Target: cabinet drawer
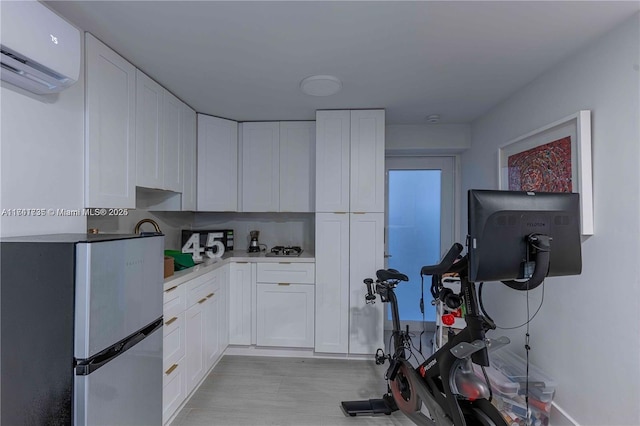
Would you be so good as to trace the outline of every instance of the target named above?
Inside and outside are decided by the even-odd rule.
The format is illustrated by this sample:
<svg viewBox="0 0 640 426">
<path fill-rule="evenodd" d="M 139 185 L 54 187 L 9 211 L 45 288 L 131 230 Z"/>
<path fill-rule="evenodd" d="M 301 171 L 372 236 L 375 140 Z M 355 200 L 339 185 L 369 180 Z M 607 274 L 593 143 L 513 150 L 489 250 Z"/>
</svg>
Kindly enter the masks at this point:
<svg viewBox="0 0 640 426">
<path fill-rule="evenodd" d="M 163 331 L 163 367 L 167 369 L 185 355 L 185 327 L 184 323 L 185 319 L 185 314 L 182 312 L 176 316 L 168 319 L 165 316 L 165 321 Z"/>
<path fill-rule="evenodd" d="M 184 357 L 163 370 L 163 425 L 172 416 L 186 398 L 186 378 L 184 364 Z"/>
<path fill-rule="evenodd" d="M 170 288 L 164 291 L 163 296 L 163 302 L 165 310 L 169 304 L 172 306 L 182 306 L 181 312 L 186 309 L 186 293 L 184 285 L 177 285 Z M 165 316 L 167 315 L 165 312 Z"/>
<path fill-rule="evenodd" d="M 264 283 L 286 283 L 309 284 L 314 284 L 315 280 L 315 263 L 298 263 L 281 262 L 277 263 L 257 263 L 257 282 Z"/>
<path fill-rule="evenodd" d="M 173 318 L 174 318 L 184 311 L 186 308 L 186 294 L 184 286 L 178 286 L 177 288 L 164 292 L 164 296 L 163 313 L 165 323 Z"/>
<path fill-rule="evenodd" d="M 186 283 L 186 287 L 187 308 L 192 306 L 197 303 L 202 303 L 218 289 L 219 285 L 219 275 L 214 270 L 214 272 L 206 274 Z"/>
</svg>

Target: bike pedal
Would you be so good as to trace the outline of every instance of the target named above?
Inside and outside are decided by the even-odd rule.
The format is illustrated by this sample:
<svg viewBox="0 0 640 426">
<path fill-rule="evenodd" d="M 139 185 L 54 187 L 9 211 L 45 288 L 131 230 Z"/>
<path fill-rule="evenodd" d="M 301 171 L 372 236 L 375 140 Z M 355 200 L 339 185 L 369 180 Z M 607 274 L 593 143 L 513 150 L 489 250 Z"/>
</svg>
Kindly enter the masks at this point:
<svg viewBox="0 0 640 426">
<path fill-rule="evenodd" d="M 397 360 L 394 359 L 390 360 L 390 366 L 388 370 L 387 371 L 387 375 L 386 375 L 388 380 L 394 380 L 396 376 L 401 365 L 401 364 L 402 363 Z"/>
</svg>

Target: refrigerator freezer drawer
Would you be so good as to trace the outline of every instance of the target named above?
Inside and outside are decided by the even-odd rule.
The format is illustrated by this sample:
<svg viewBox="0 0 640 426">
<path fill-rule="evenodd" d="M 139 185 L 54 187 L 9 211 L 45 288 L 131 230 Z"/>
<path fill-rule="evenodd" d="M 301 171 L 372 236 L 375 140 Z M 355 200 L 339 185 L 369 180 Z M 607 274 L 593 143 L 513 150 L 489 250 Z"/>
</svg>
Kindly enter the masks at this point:
<svg viewBox="0 0 640 426">
<path fill-rule="evenodd" d="M 162 425 L 162 397 L 163 381 L 162 358 L 162 329 L 160 328 L 139 343 L 92 373 L 85 376 L 75 376 L 74 406 L 75 410 L 75 426 L 89 425 L 93 426 L 106 425 L 112 426 L 121 425 Z"/>
</svg>

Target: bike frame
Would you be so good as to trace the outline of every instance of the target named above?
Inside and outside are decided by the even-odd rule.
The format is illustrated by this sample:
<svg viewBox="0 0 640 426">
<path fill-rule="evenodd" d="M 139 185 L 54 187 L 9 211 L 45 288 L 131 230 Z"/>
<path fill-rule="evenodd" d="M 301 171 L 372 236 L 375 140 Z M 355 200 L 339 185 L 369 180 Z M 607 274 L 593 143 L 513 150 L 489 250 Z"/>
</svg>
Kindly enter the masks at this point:
<svg viewBox="0 0 640 426">
<path fill-rule="evenodd" d="M 485 342 L 485 330 L 492 328 L 478 311 L 476 290 L 474 283 L 469 282 L 465 275 L 461 277 L 461 289 L 463 293 L 466 313 L 465 318 L 467 326 L 451 339 L 417 368 L 413 368 L 406 359 L 405 348 L 405 342 L 408 337 L 401 331 L 397 299 L 392 286 L 378 284 L 377 291 L 381 296 L 382 300 L 390 303 L 393 323 L 393 341 L 394 359 L 398 360 L 411 368 L 422 380 L 415 381 L 422 389 L 413 389 L 425 402 L 423 395 L 428 392 L 445 414 L 449 416 L 454 425 L 464 425 L 465 421 L 461 408 L 451 388 L 451 378 L 461 360 L 450 351 L 461 343 Z M 471 360 L 478 365 L 489 366 L 487 347 L 483 347 L 471 355 Z M 398 368 L 393 361 L 387 372 L 387 378 L 392 379 Z"/>
</svg>

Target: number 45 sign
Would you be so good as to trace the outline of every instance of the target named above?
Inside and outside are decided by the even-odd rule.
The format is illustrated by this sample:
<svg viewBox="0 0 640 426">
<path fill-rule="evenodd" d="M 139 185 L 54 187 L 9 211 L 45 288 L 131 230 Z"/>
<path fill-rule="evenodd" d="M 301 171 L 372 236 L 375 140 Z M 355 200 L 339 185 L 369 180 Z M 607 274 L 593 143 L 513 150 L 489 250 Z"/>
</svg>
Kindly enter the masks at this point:
<svg viewBox="0 0 640 426">
<path fill-rule="evenodd" d="M 194 262 L 201 262 L 203 258 L 202 256 L 203 252 L 208 258 L 219 258 L 224 254 L 225 248 L 222 242 L 214 240 L 217 238 L 222 237 L 222 233 L 208 233 L 204 248 L 200 246 L 200 233 L 193 233 L 189 239 L 182 248 L 182 253 L 191 253 Z"/>
</svg>

